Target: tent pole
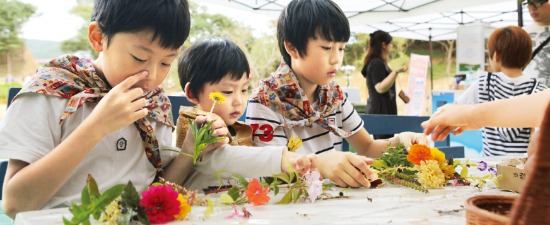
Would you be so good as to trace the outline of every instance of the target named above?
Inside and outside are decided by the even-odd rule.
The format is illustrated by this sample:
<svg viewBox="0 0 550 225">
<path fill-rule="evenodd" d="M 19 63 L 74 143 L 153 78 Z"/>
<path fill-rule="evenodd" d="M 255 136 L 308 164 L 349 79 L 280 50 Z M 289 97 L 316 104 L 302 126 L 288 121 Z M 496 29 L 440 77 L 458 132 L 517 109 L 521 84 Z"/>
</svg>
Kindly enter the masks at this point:
<svg viewBox="0 0 550 225">
<path fill-rule="evenodd" d="M 518 25 L 519 27 L 523 27 L 523 12 L 522 3 L 519 1 L 517 1 L 517 7 L 518 21 Z"/>
</svg>

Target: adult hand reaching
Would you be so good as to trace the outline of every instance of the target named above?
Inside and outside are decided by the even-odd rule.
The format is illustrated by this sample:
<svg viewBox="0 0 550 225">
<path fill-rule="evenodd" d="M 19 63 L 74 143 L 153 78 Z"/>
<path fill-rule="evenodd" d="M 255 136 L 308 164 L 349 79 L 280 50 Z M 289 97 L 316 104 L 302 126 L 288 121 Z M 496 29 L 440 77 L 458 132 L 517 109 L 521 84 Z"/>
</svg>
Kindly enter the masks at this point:
<svg viewBox="0 0 550 225">
<path fill-rule="evenodd" d="M 461 134 L 464 130 L 469 129 L 477 129 L 482 128 L 474 122 L 473 123 L 470 115 L 473 110 L 473 105 L 468 105 L 446 104 L 438 109 L 430 118 L 429 120 L 423 122 L 421 125 L 424 129 L 424 133 L 427 135 L 432 134 L 432 141 L 441 141 L 445 139 L 451 132 L 455 135 Z"/>
</svg>

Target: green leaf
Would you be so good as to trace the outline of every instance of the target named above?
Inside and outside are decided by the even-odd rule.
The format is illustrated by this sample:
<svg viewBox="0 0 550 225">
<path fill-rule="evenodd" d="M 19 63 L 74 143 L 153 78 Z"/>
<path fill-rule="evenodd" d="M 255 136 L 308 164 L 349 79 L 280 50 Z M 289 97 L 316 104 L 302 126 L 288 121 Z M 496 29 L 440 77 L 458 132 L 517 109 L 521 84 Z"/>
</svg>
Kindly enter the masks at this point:
<svg viewBox="0 0 550 225">
<path fill-rule="evenodd" d="M 388 168 L 388 167 L 387 163 L 383 160 L 379 159 L 375 160 L 374 160 L 373 164 L 371 164 L 371 168 L 372 167 L 378 170 L 382 170 L 386 168 Z"/>
<path fill-rule="evenodd" d="M 292 202 L 296 202 L 299 197 L 299 193 L 298 190 L 294 189 L 292 189 L 288 192 L 291 192 L 291 200 Z"/>
<path fill-rule="evenodd" d="M 88 189 L 88 185 L 85 185 L 81 193 L 81 201 L 83 205 L 87 205 L 90 204 L 91 201 L 90 196 Z"/>
<path fill-rule="evenodd" d="M 291 202 L 292 198 L 292 192 L 290 191 L 286 193 L 280 201 L 275 204 L 289 204 Z"/>
<path fill-rule="evenodd" d="M 128 208 L 135 209 L 140 206 L 140 196 L 138 192 L 136 190 L 131 181 L 129 181 L 121 195 L 122 201 L 124 206 Z"/>
<path fill-rule="evenodd" d="M 237 201 L 241 196 L 241 191 L 236 187 L 232 187 L 232 188 L 228 190 L 227 194 L 235 201 Z"/>
<path fill-rule="evenodd" d="M 235 179 L 244 187 L 247 187 L 249 183 L 246 178 L 245 178 L 242 176 L 238 174 L 232 173 L 234 174 L 232 174 Z"/>
<path fill-rule="evenodd" d="M 89 193 L 89 197 L 90 201 L 93 201 L 99 197 L 100 195 L 99 191 L 98 186 L 94 178 L 89 174 L 88 174 L 86 187 L 87 185 L 87 190 Z"/>
<path fill-rule="evenodd" d="M 226 193 L 225 193 L 221 195 L 220 194 L 219 202 L 222 204 L 229 204 L 227 205 L 235 204 L 235 200 L 230 195 Z"/>
<path fill-rule="evenodd" d="M 281 180 L 287 183 L 290 183 L 291 180 L 288 174 L 284 173 L 280 173 L 282 174 L 277 174 L 273 175 L 273 177 Z"/>
<path fill-rule="evenodd" d="M 204 212 L 204 216 L 207 218 L 214 213 L 214 205 L 210 198 L 210 195 L 208 195 L 207 198 L 207 208 Z"/>
<path fill-rule="evenodd" d="M 465 165 L 460 166 L 462 167 L 462 169 L 460 173 L 460 177 L 462 178 L 466 178 L 468 175 L 468 167 Z"/>
<path fill-rule="evenodd" d="M 274 195 L 277 195 L 279 192 L 279 187 L 275 185 L 274 187 L 273 185 Z"/>
</svg>

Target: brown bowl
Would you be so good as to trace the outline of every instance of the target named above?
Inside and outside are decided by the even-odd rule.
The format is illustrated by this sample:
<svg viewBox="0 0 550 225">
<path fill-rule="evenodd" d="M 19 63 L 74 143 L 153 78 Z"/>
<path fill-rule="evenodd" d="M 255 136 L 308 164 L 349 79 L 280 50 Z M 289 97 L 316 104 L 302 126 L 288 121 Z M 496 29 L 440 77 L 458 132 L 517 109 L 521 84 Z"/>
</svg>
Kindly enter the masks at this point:
<svg viewBox="0 0 550 225">
<path fill-rule="evenodd" d="M 466 202 L 465 208 L 466 210 L 466 214 L 467 224 L 472 225 L 503 225 L 507 224 L 510 220 L 510 212 L 512 208 L 514 202 L 517 197 L 511 196 L 480 195 L 478 196 L 470 197 Z"/>
</svg>

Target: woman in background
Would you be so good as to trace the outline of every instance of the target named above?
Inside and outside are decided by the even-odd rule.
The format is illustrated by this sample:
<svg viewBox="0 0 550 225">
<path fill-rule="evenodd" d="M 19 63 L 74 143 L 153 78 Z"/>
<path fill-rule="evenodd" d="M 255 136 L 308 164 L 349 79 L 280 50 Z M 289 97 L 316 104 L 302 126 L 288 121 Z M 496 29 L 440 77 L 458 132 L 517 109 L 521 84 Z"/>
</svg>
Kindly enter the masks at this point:
<svg viewBox="0 0 550 225">
<path fill-rule="evenodd" d="M 382 114 L 397 115 L 395 82 L 398 74 L 407 71 L 407 66 L 401 67 L 394 71 L 389 68 L 387 64 L 389 58 L 389 54 L 393 48 L 391 35 L 384 31 L 379 30 L 370 34 L 370 38 L 368 51 L 364 61 L 364 66 L 361 71 L 361 72 L 366 79 L 369 96 L 367 101 L 366 110 L 366 114 Z M 374 139 L 385 139 L 393 137 L 393 134 L 387 134 L 383 135 L 374 135 Z"/>
</svg>

